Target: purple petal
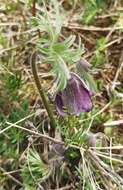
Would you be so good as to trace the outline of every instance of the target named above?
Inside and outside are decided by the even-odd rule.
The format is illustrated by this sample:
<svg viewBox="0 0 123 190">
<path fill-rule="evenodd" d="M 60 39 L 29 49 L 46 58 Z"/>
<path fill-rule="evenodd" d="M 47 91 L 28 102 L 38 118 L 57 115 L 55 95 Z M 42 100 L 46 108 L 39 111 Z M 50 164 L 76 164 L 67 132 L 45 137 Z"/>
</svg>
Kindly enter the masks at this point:
<svg viewBox="0 0 123 190">
<path fill-rule="evenodd" d="M 84 111 L 88 111 L 87 112 L 91 110 L 92 108 L 91 93 L 84 82 L 84 81 L 81 80 L 77 75 L 73 74 L 74 75 L 72 76 L 76 78 L 76 86 L 74 86 L 74 92 L 76 100 L 76 105 L 78 108 L 78 112 L 79 114 Z"/>
<path fill-rule="evenodd" d="M 55 100 L 56 108 L 59 114 L 59 115 L 64 116 L 67 114 L 63 111 L 63 105 L 64 107 L 63 102 L 61 97 L 61 93 L 59 93 L 58 95 L 57 93 Z"/>
<path fill-rule="evenodd" d="M 64 94 L 63 99 L 63 104 L 66 105 L 66 106 L 71 114 L 75 114 L 78 115 L 82 112 L 87 112 L 91 110 L 92 109 L 92 105 L 90 91 L 88 90 L 86 85 L 85 84 L 76 74 L 72 73 L 71 74 L 71 78 L 68 83 L 67 87 L 63 94 Z"/>
<path fill-rule="evenodd" d="M 87 86 L 83 80 L 77 75 L 75 73 L 71 73 L 71 77 L 68 81 L 66 88 L 61 92 L 58 94 L 57 95 L 55 100 L 56 104 L 56 108 L 58 112 L 61 116 L 65 116 L 67 113 L 65 113 L 64 108 L 66 108 L 68 113 L 73 114 L 78 115 L 82 112 L 87 112 L 91 110 L 92 108 L 92 103 L 91 98 L 92 94 L 89 90 Z"/>
<path fill-rule="evenodd" d="M 86 89 L 81 85 L 78 91 L 77 97 L 78 101 L 77 99 L 78 109 L 80 113 L 84 111 L 87 112 L 89 112 L 92 108 L 92 104 L 91 97 L 87 89 Z"/>
<path fill-rule="evenodd" d="M 77 91 L 77 87 L 76 82 L 73 78 L 71 78 L 68 83 L 66 88 L 62 93 L 62 98 L 64 106 L 67 108 L 69 113 L 78 115 L 78 108 L 76 103 L 76 99 L 75 92 Z"/>
</svg>

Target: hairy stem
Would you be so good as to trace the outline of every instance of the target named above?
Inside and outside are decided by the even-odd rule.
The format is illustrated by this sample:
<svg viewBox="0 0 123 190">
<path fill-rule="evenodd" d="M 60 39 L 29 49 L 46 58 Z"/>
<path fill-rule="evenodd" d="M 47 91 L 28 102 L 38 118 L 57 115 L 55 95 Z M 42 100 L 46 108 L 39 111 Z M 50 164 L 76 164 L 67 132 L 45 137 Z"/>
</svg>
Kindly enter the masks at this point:
<svg viewBox="0 0 123 190">
<path fill-rule="evenodd" d="M 55 127 L 56 127 L 56 123 L 54 118 L 53 113 L 51 109 L 50 105 L 48 101 L 48 99 L 46 95 L 47 94 L 45 94 L 40 82 L 37 71 L 36 60 L 37 55 L 35 51 L 32 55 L 31 62 L 32 72 L 34 77 L 35 83 L 36 85 L 41 98 L 44 106 L 48 114 L 50 121 L 51 127 L 51 131 L 52 135 L 53 135 Z"/>
</svg>

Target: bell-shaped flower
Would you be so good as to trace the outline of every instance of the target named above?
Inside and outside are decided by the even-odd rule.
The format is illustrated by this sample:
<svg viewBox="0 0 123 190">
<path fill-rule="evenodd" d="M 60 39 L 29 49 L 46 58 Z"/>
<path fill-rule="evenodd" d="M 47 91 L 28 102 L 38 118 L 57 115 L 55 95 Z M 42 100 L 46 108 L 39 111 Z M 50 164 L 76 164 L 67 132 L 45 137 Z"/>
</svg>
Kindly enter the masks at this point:
<svg viewBox="0 0 123 190">
<path fill-rule="evenodd" d="M 79 76 L 74 73 L 70 72 L 71 77 L 68 81 L 65 89 L 57 94 L 55 99 L 56 107 L 56 108 L 58 112 L 61 116 L 65 116 L 67 114 L 78 115 L 82 112 L 89 112 L 92 108 L 92 102 L 91 97 L 93 94 L 89 89 L 85 83 Z"/>
</svg>

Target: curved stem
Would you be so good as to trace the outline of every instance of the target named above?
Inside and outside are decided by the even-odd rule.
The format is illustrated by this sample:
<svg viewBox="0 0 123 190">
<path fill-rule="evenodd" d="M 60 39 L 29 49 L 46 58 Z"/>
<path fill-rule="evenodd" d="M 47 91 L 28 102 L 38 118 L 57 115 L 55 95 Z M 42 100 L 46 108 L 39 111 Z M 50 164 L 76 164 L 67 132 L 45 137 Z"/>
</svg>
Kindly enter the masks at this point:
<svg viewBox="0 0 123 190">
<path fill-rule="evenodd" d="M 56 126 L 56 122 L 55 121 L 52 110 L 51 110 L 49 102 L 48 104 L 48 99 L 46 95 L 47 94 L 45 94 L 40 82 L 37 71 L 36 60 L 36 53 L 35 51 L 32 55 L 31 59 L 31 63 L 32 71 L 34 77 L 35 83 L 36 85 L 41 98 L 44 106 L 48 114 L 50 121 L 51 126 L 51 130 L 54 134 L 54 130 Z"/>
</svg>

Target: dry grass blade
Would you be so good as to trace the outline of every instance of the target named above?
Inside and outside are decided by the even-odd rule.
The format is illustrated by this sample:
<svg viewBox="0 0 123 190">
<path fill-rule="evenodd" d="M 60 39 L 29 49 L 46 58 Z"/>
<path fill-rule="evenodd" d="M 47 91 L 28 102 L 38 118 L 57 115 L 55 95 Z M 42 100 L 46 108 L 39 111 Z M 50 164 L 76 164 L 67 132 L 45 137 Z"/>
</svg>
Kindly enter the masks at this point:
<svg viewBox="0 0 123 190">
<path fill-rule="evenodd" d="M 28 132 L 34 135 L 39 137 L 44 138 L 52 142 L 58 143 L 61 144 L 65 144 L 63 142 L 53 138 L 47 135 L 45 135 L 35 131 L 22 127 L 16 124 L 13 124 L 9 122 L 5 122 L 9 125 L 6 129 L 6 130 L 3 130 L 5 131 L 9 129 L 12 127 L 14 127 Z M 3 133 L 3 131 L 1 132 Z"/>
<path fill-rule="evenodd" d="M 98 168 L 101 173 L 102 173 L 107 177 L 111 179 L 111 181 L 116 183 L 119 187 L 122 187 L 123 185 L 123 179 L 114 171 L 109 167 L 111 166 L 109 166 L 101 160 L 100 159 L 98 156 L 100 156 L 97 152 L 97 154 L 91 151 L 87 152 L 90 154 L 90 157 L 94 162 Z M 110 157 L 105 157 L 108 158 L 110 159 Z"/>
</svg>

